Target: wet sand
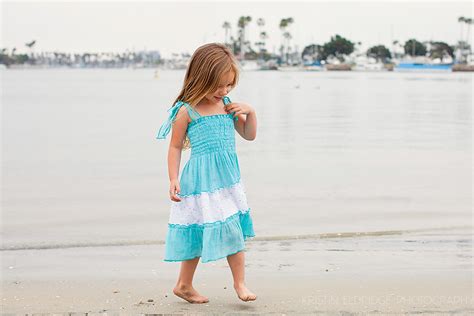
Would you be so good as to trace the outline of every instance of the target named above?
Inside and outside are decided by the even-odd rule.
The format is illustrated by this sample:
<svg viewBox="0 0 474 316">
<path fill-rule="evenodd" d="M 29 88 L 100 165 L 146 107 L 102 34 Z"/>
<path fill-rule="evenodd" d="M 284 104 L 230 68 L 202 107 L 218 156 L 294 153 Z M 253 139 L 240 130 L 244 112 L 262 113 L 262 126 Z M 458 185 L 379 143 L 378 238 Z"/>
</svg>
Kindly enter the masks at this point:
<svg viewBox="0 0 474 316">
<path fill-rule="evenodd" d="M 173 295 L 171 291 L 175 283 L 180 263 L 161 262 L 164 251 L 163 244 L 97 247 L 83 247 L 2 251 L 2 313 L 69 313 L 110 315 L 114 314 L 173 313 L 263 314 L 270 313 L 294 314 L 343 313 L 383 314 L 426 313 L 432 315 L 456 314 L 467 315 L 474 312 L 472 296 L 472 227 L 443 230 L 431 230 L 382 234 L 327 236 L 301 236 L 297 238 L 255 238 L 247 243 L 246 256 L 246 278 L 248 287 L 259 296 L 255 302 L 241 302 L 232 288 L 232 276 L 225 259 L 198 265 L 193 286 L 210 299 L 208 304 L 190 304 Z"/>
</svg>

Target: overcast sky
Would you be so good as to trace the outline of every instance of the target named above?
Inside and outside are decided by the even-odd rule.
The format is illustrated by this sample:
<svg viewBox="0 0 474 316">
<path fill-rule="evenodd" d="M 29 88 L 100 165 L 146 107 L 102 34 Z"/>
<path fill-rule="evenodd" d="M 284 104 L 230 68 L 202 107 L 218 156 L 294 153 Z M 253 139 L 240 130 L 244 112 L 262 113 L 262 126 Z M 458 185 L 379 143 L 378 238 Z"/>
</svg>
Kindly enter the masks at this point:
<svg viewBox="0 0 474 316">
<path fill-rule="evenodd" d="M 378 44 L 389 46 L 393 40 L 405 41 L 413 37 L 421 41 L 430 40 L 444 41 L 452 45 L 460 39 L 460 25 L 457 21 L 459 16 L 472 17 L 472 2 L 434 1 L 333 1 L 277 2 L 273 1 L 253 2 L 233 2 L 175 1 L 171 2 L 157 1 L 136 2 L 128 1 L 84 1 L 70 2 L 60 1 L 46 2 L 2 1 L 1 11 L 2 19 L 2 30 L 1 47 L 11 48 L 16 47 L 18 51 L 25 51 L 25 43 L 37 39 L 35 51 L 85 52 L 139 50 L 158 50 L 165 58 L 174 52 L 187 52 L 192 54 L 198 46 L 211 41 L 224 42 L 223 21 L 231 22 L 232 34 L 236 35 L 238 16 L 252 16 L 248 32 L 252 45 L 258 38 L 257 18 L 263 18 L 266 23 L 263 28 L 269 35 L 267 50 L 277 51 L 282 36 L 278 26 L 281 18 L 292 17 L 294 21 L 289 30 L 293 37 L 292 42 L 300 51 L 309 44 L 322 44 L 335 34 L 339 34 L 354 42 L 362 42 L 362 49 Z"/>
</svg>

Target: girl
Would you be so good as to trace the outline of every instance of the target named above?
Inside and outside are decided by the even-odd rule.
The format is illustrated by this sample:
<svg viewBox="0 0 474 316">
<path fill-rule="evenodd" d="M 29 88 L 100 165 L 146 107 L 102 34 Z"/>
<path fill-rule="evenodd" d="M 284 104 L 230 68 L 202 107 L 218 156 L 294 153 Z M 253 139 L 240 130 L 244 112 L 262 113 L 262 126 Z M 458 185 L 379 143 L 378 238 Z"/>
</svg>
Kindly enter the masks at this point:
<svg viewBox="0 0 474 316">
<path fill-rule="evenodd" d="M 192 56 L 186 72 L 183 87 L 174 104 L 169 110 L 169 117 L 159 130 L 157 139 L 165 139 L 173 125 L 168 154 L 168 170 L 169 174 L 171 207 L 165 246 L 165 261 L 182 261 L 179 278 L 173 292 L 177 296 L 191 303 L 208 303 L 208 298 L 199 294 L 192 286 L 193 276 L 200 257 L 203 263 L 217 260 L 226 257 L 232 272 L 234 288 L 239 298 L 244 301 L 253 301 L 257 296 L 246 287 L 244 280 L 245 257 L 243 252 L 247 238 L 255 236 L 250 210 L 247 204 L 245 187 L 241 179 L 239 165 L 235 147 L 235 129 L 245 140 L 255 140 L 257 126 L 255 110 L 249 104 L 239 103 L 232 103 L 227 95 L 237 84 L 239 73 L 237 62 L 231 51 L 224 45 L 216 43 L 209 43 L 198 48 Z M 181 150 L 192 147 L 190 158 L 185 165 L 178 181 Z"/>
</svg>

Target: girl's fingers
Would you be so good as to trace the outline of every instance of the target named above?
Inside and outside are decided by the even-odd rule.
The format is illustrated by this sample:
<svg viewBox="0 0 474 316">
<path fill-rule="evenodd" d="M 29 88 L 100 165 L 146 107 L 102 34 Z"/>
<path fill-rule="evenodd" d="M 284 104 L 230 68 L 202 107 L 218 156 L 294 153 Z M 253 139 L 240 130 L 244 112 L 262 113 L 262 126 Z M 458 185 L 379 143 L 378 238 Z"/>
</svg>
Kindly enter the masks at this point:
<svg viewBox="0 0 474 316">
<path fill-rule="evenodd" d="M 171 200 L 178 202 L 182 200 L 177 196 L 176 192 L 179 193 L 180 191 L 179 187 L 175 186 L 170 189 L 170 196 Z"/>
<path fill-rule="evenodd" d="M 177 201 L 181 201 L 181 200 L 177 195 L 177 193 L 180 193 L 180 190 L 179 185 L 177 185 L 175 186 L 174 197 L 175 197 Z"/>
<path fill-rule="evenodd" d="M 234 117 L 237 113 L 241 113 L 241 109 L 239 108 L 233 108 L 235 109 L 231 109 L 227 112 L 232 113 L 234 114 Z"/>
<path fill-rule="evenodd" d="M 180 202 L 182 200 L 175 194 L 173 194 L 171 198 L 172 200 L 176 202 Z"/>
</svg>

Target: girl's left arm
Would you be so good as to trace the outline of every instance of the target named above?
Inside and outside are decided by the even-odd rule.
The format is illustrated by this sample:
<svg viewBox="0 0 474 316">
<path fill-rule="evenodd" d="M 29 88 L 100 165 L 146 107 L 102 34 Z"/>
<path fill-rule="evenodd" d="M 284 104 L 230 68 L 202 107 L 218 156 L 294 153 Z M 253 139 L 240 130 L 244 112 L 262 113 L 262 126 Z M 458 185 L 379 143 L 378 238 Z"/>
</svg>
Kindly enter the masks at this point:
<svg viewBox="0 0 474 316">
<path fill-rule="evenodd" d="M 226 106 L 227 113 L 235 112 L 233 117 L 238 116 L 238 120 L 235 123 L 235 128 L 240 135 L 245 139 L 251 141 L 256 138 L 257 125 L 257 121 L 255 109 L 249 105 L 244 103 L 231 103 Z"/>
</svg>

